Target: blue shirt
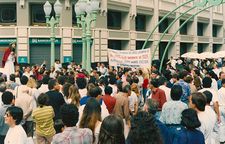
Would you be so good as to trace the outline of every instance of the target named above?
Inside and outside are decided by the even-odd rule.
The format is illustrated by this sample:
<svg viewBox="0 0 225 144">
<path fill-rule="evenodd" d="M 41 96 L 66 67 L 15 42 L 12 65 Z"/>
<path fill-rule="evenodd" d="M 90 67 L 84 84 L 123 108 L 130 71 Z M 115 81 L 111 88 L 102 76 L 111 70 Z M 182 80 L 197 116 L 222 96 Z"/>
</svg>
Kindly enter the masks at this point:
<svg viewBox="0 0 225 144">
<path fill-rule="evenodd" d="M 91 97 L 92 96 L 85 96 L 81 98 L 80 101 L 80 105 L 86 105 L 86 104 Z M 99 102 L 100 104 L 101 106 L 102 104 L 102 100 L 101 98 Z"/>
<path fill-rule="evenodd" d="M 205 144 L 204 136 L 203 133 L 195 129 L 193 130 L 189 130 L 183 127 L 181 127 L 181 128 L 174 131 L 172 132 L 175 132 L 173 137 L 173 143 L 171 144 Z"/>
<path fill-rule="evenodd" d="M 181 101 L 187 104 L 188 104 L 188 99 L 191 93 L 191 90 L 189 84 L 184 81 L 184 80 L 181 79 L 178 81 L 179 82 L 174 85 L 180 85 L 181 86 L 183 91 L 183 95 L 181 97 Z"/>
<path fill-rule="evenodd" d="M 92 97 L 89 96 L 85 96 L 81 98 L 80 101 L 80 105 L 85 105 L 89 99 L 90 98 Z"/>
<path fill-rule="evenodd" d="M 217 82 L 218 88 L 219 90 L 222 86 L 222 80 L 220 78 Z"/>
<path fill-rule="evenodd" d="M 172 140 L 171 135 L 169 129 L 165 126 L 167 125 L 165 125 L 160 121 L 156 119 L 155 124 L 156 122 L 157 127 L 158 127 L 163 140 L 163 144 L 171 144 L 172 142 Z"/>
</svg>

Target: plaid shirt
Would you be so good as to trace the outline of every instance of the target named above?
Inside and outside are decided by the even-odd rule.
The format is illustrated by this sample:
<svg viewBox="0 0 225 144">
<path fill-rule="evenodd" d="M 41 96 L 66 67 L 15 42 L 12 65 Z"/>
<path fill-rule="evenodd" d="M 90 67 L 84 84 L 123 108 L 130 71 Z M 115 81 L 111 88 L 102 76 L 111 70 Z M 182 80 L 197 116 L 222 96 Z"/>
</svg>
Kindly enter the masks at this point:
<svg viewBox="0 0 225 144">
<path fill-rule="evenodd" d="M 90 129 L 84 128 L 84 129 L 73 127 L 66 127 L 62 133 L 57 134 L 53 137 L 52 144 L 89 144 L 93 143 L 93 139 L 92 132 Z"/>
</svg>

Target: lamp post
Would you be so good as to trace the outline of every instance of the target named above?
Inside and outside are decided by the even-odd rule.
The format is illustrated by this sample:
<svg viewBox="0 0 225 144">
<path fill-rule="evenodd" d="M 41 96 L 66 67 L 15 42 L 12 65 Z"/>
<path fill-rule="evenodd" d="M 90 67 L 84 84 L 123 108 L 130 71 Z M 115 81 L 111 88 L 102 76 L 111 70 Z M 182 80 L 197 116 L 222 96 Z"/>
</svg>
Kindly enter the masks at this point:
<svg viewBox="0 0 225 144">
<path fill-rule="evenodd" d="M 62 7 L 61 3 L 57 0 L 54 5 L 55 17 L 54 16 L 50 17 L 50 15 L 52 11 L 52 5 L 48 2 L 50 1 L 46 1 L 46 2 L 43 7 L 44 7 L 44 9 L 46 20 L 47 26 L 50 26 L 51 30 L 51 35 L 50 39 L 51 43 L 51 60 L 50 62 L 52 67 L 54 65 L 55 57 L 55 27 L 59 24 L 61 11 L 62 11 Z"/>
<path fill-rule="evenodd" d="M 95 24 L 97 15 L 99 8 L 100 0 L 78 0 L 78 1 L 75 5 L 75 12 L 76 14 L 78 27 L 81 26 L 82 30 L 82 68 L 87 70 L 89 73 L 91 70 L 91 24 L 93 21 L 95 26 Z"/>
</svg>

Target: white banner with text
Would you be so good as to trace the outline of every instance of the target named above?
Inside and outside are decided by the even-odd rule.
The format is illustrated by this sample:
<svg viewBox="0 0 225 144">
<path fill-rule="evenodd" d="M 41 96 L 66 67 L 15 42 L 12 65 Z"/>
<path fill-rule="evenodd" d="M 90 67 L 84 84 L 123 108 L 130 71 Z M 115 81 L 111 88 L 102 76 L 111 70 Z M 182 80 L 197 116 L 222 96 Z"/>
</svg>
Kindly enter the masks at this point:
<svg viewBox="0 0 225 144">
<path fill-rule="evenodd" d="M 128 67 L 137 68 L 149 68 L 151 65 L 151 61 L 150 48 L 146 49 L 140 50 L 118 50 L 108 49 L 108 53 L 109 65 L 112 66 Z"/>
</svg>

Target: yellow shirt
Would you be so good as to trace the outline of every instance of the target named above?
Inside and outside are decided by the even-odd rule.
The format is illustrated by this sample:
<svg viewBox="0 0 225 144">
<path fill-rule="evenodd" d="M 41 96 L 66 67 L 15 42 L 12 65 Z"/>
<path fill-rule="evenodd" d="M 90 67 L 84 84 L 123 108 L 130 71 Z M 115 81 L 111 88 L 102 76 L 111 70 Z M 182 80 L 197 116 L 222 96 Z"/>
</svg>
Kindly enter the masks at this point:
<svg viewBox="0 0 225 144">
<path fill-rule="evenodd" d="M 33 118 L 36 123 L 36 133 L 41 136 L 53 136 L 55 133 L 53 118 L 54 118 L 54 112 L 52 107 L 50 106 L 42 106 L 44 107 L 39 107 L 34 110 L 33 109 L 32 116 Z"/>
</svg>

